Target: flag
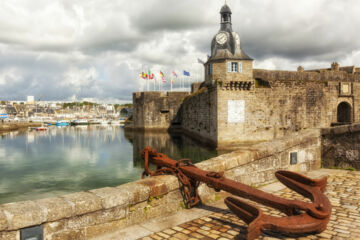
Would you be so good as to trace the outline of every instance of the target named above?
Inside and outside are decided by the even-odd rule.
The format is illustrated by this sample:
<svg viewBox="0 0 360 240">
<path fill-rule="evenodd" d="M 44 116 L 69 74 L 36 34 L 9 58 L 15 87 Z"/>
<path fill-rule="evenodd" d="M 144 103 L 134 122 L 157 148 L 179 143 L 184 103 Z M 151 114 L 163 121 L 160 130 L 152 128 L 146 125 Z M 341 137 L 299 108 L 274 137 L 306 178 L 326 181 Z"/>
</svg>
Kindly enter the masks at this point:
<svg viewBox="0 0 360 240">
<path fill-rule="evenodd" d="M 176 72 L 174 71 L 171 73 L 177 78 L 178 77 Z"/>
<path fill-rule="evenodd" d="M 149 80 L 150 79 L 154 79 L 154 74 L 152 73 L 148 75 Z"/>
<path fill-rule="evenodd" d="M 166 82 L 165 77 L 164 79 L 164 75 L 162 71 L 160 71 L 160 76 L 162 80 L 162 82 Z"/>
<path fill-rule="evenodd" d="M 171 79 L 171 83 L 174 83 L 174 79 Z"/>
<path fill-rule="evenodd" d="M 142 72 L 140 75 L 141 78 L 146 79 L 148 77 L 146 73 Z"/>
<path fill-rule="evenodd" d="M 190 76 L 190 72 L 188 72 L 184 70 L 183 73 L 184 76 Z"/>
</svg>

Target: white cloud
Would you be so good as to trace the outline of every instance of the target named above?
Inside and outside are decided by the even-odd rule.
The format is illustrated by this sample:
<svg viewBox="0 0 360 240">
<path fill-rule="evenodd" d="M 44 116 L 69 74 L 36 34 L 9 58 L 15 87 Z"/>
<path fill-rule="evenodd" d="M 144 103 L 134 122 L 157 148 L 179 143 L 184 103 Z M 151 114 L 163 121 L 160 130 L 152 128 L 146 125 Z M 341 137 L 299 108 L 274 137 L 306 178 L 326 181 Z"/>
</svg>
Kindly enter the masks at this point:
<svg viewBox="0 0 360 240">
<path fill-rule="evenodd" d="M 194 75 L 203 76 L 202 65 L 197 63 L 198 58 L 205 60 L 210 50 L 210 43 L 219 28 L 219 11 L 223 3 L 216 0 L 180 1 L 170 0 L 124 1 L 80 0 L 76 1 L 68 0 L 14 0 L 0 2 L 0 95 L 2 99 L 13 99 L 24 100 L 26 95 L 44 95 L 44 100 L 58 100 L 67 99 L 75 95 L 79 98 L 116 99 L 123 101 L 131 101 L 131 93 L 144 87 L 144 80 L 139 80 L 138 73 L 150 69 L 154 72 L 163 71 L 169 80 L 172 71 L 188 70 Z M 261 68 L 295 70 L 297 66 L 302 65 L 306 68 L 328 67 L 332 61 L 338 61 L 342 65 L 360 65 L 359 53 L 360 49 L 359 34 L 356 27 L 360 24 L 360 6 L 356 0 L 307 0 L 296 2 L 285 0 L 227 0 L 233 12 L 233 30 L 240 32 L 243 49 L 256 60 L 255 66 Z M 178 82 L 174 87 L 179 88 Z"/>
<path fill-rule="evenodd" d="M 20 70 L 15 67 L 11 67 L 7 68 L 0 70 L 0 85 L 11 85 L 15 84 L 21 80 L 22 78 L 22 74 L 21 76 Z"/>
</svg>

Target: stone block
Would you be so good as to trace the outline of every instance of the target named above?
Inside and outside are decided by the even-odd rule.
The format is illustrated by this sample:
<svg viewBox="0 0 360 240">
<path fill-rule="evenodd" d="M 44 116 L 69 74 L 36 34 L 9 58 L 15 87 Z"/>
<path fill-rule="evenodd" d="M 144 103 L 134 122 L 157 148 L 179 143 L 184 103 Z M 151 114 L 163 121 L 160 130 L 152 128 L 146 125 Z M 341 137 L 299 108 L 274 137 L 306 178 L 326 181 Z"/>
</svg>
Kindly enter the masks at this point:
<svg viewBox="0 0 360 240">
<path fill-rule="evenodd" d="M 94 238 L 98 236 L 113 232 L 117 231 L 125 227 L 126 225 L 126 220 L 124 219 L 120 219 L 122 220 L 118 220 L 102 224 L 91 226 L 90 226 L 85 229 L 85 233 L 86 239 Z"/>
<path fill-rule="evenodd" d="M 46 213 L 46 222 L 50 222 L 58 220 L 65 218 L 70 218 L 68 217 L 74 216 L 75 212 L 71 203 L 59 197 L 54 197 L 56 198 L 49 198 L 37 200 L 34 202 L 38 205 L 42 208 L 43 208 L 45 213 Z"/>
<path fill-rule="evenodd" d="M 43 224 L 43 232 L 46 237 L 58 232 L 60 232 L 66 230 L 67 219 L 63 219 L 65 220 L 62 220 L 54 222 L 48 222 Z"/>
<path fill-rule="evenodd" d="M 75 215 L 80 215 L 97 211 L 98 210 L 102 209 L 101 199 L 99 197 L 92 193 L 88 192 L 77 192 L 79 193 L 74 193 L 66 195 L 62 197 L 71 204 L 72 204 L 75 211 Z"/>
<path fill-rule="evenodd" d="M 16 230 L 22 228 L 31 226 L 38 225 L 46 221 L 46 214 L 44 210 L 38 205 L 32 201 L 23 201 L 25 202 L 10 203 L 2 205 L 3 211 L 7 219 L 8 223 L 8 230 Z"/>
<path fill-rule="evenodd" d="M 146 201 L 149 197 L 150 191 L 150 187 L 145 184 L 141 184 L 141 181 L 144 181 L 142 180 L 134 182 L 133 182 L 121 185 L 117 187 L 116 188 L 120 190 L 124 196 L 125 204 L 128 205 L 132 205 L 141 202 Z"/>
<path fill-rule="evenodd" d="M 66 220 L 65 229 L 83 229 L 86 227 L 105 223 L 120 219 L 125 218 L 126 214 L 126 210 L 127 209 L 122 206 L 118 207 L 117 207 L 110 209 L 108 209 L 103 211 L 99 211 L 78 216 Z"/>
<path fill-rule="evenodd" d="M 108 187 L 104 187 L 106 188 L 102 188 L 88 191 L 99 197 L 101 200 L 102 205 L 104 209 L 114 208 L 112 207 L 127 205 L 129 202 L 129 197 L 130 193 L 126 190 L 120 188 Z"/>
<path fill-rule="evenodd" d="M 7 219 L 2 209 L 0 207 L 0 231 L 7 230 L 8 226 Z"/>
<path fill-rule="evenodd" d="M 20 240 L 20 231 L 8 231 L 10 232 L 3 231 L 5 232 L 0 232 L 0 240 Z"/>
<path fill-rule="evenodd" d="M 49 236 L 46 236 L 46 240 L 82 240 L 86 240 L 85 229 L 80 229 L 82 230 L 68 230 L 55 233 Z"/>
<path fill-rule="evenodd" d="M 168 179 L 166 178 L 146 178 L 148 179 L 144 179 L 137 181 L 138 184 L 149 188 L 149 197 L 161 196 L 169 192 L 168 186 L 165 181 L 161 181 L 164 179 Z"/>
</svg>

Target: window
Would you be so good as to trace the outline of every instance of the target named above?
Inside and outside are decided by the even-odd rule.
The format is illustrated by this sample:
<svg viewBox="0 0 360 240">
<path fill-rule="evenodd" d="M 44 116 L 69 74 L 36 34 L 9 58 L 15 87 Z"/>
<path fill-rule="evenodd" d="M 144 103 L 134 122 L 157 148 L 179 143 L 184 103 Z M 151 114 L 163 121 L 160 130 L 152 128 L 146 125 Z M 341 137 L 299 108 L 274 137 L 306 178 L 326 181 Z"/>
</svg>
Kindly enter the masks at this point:
<svg viewBox="0 0 360 240">
<path fill-rule="evenodd" d="M 231 65 L 231 72 L 238 72 L 238 63 L 236 62 L 232 62 Z"/>
<path fill-rule="evenodd" d="M 210 75 L 212 74 L 212 64 L 209 64 L 207 67 L 207 74 Z"/>
<path fill-rule="evenodd" d="M 228 62 L 228 64 L 227 68 L 228 72 L 242 72 L 242 63 L 240 62 Z"/>
</svg>

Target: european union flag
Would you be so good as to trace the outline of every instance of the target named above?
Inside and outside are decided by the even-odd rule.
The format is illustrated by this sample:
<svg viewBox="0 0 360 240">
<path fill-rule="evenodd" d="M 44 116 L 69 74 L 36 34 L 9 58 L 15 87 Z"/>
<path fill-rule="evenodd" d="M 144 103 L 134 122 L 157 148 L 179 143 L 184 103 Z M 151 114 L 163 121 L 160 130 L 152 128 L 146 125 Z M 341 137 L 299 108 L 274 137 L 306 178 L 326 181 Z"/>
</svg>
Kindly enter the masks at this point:
<svg viewBox="0 0 360 240">
<path fill-rule="evenodd" d="M 188 72 L 184 70 L 183 73 L 183 75 L 188 76 L 190 76 L 190 72 Z"/>
</svg>

